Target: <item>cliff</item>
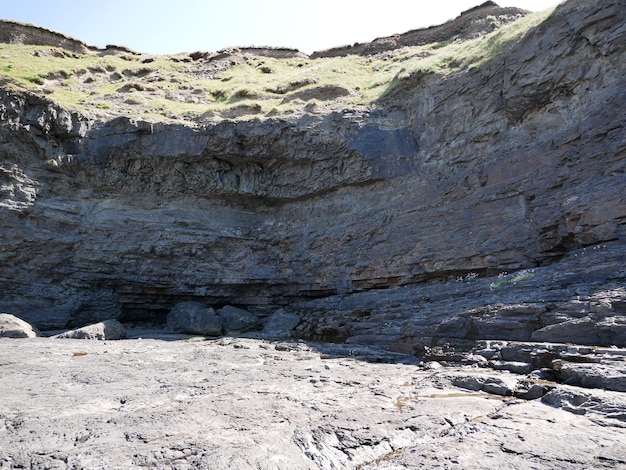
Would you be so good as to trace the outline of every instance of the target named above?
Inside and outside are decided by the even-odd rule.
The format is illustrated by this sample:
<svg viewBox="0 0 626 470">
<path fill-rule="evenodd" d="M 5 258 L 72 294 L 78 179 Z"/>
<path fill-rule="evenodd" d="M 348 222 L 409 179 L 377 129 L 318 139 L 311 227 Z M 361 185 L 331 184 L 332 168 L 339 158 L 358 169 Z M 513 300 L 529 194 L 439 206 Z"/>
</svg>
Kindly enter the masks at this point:
<svg viewBox="0 0 626 470">
<path fill-rule="evenodd" d="M 307 339 L 383 345 L 398 351 L 425 354 L 444 347 L 472 348 L 479 340 L 547 341 L 626 346 L 625 238 L 626 194 L 625 12 L 620 0 L 591 4 L 581 0 L 569 0 L 546 19 L 480 62 L 444 72 L 422 68 L 397 74 L 373 102 L 345 107 L 358 91 L 350 89 L 326 106 L 321 81 L 295 85 L 287 93 L 310 91 L 317 100 L 294 112 L 225 119 L 221 107 L 211 119 L 157 120 L 117 105 L 112 97 L 109 110 L 59 104 L 49 85 L 59 78 L 47 75 L 37 89 L 6 85 L 0 96 L 0 239 L 0 308 L 45 329 L 58 329 L 111 318 L 126 322 L 164 322 L 167 312 L 180 301 L 195 300 L 212 307 L 237 304 L 264 320 L 279 308 L 300 317 L 294 336 Z M 231 73 L 233 64 L 263 65 L 237 51 L 222 57 L 210 56 L 182 63 L 195 73 Z M 140 93 L 160 93 L 153 81 L 142 81 L 142 74 L 102 68 L 78 76 L 110 76 L 116 73 Z M 309 68 L 322 61 L 353 59 L 307 58 Z M 155 65 L 139 56 L 143 68 Z M 283 60 L 306 60 L 289 54 Z M 191 97 L 193 88 L 179 92 Z"/>
</svg>

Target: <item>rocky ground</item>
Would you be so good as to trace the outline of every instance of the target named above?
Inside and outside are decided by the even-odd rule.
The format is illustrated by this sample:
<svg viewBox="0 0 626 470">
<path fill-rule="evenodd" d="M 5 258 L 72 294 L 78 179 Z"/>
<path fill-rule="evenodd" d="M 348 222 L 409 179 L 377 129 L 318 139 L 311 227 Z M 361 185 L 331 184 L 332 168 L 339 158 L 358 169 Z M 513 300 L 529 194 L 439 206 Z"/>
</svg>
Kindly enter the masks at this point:
<svg viewBox="0 0 626 470">
<path fill-rule="evenodd" d="M 626 398 L 623 393 L 580 388 L 539 379 L 540 371 L 526 376 L 471 365 L 442 367 L 438 362 L 419 362 L 414 358 L 370 348 L 244 338 L 209 339 L 131 330 L 126 341 L 96 341 L 46 338 L 13 339 L 0 337 L 0 468 L 58 469 L 63 468 L 197 468 L 314 469 L 487 468 L 548 469 L 626 468 Z M 531 380 L 545 395 L 531 400 L 518 397 Z M 623 374 L 623 361 L 616 361 L 612 372 Z M 625 351 L 613 348 L 617 360 Z"/>
</svg>

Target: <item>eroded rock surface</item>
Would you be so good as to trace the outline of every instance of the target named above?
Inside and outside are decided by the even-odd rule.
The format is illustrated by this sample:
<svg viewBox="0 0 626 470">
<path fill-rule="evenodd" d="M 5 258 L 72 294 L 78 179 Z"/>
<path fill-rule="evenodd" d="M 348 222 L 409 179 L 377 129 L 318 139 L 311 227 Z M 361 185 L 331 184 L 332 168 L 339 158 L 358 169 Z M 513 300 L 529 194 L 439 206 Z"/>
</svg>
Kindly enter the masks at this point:
<svg viewBox="0 0 626 470">
<path fill-rule="evenodd" d="M 319 469 L 443 467 L 450 468 L 615 468 L 626 465 L 623 451 L 626 405 L 623 394 L 598 390 L 587 390 L 551 383 L 551 391 L 538 400 L 522 400 L 499 391 L 502 384 L 514 391 L 521 378 L 513 374 L 469 367 L 440 369 L 401 362 L 408 358 L 376 349 L 242 339 L 165 341 L 145 339 L 105 342 L 0 339 L 0 396 L 0 468 L 204 468 Z M 495 394 L 466 387 L 471 376 L 475 383 L 496 384 Z"/>
</svg>

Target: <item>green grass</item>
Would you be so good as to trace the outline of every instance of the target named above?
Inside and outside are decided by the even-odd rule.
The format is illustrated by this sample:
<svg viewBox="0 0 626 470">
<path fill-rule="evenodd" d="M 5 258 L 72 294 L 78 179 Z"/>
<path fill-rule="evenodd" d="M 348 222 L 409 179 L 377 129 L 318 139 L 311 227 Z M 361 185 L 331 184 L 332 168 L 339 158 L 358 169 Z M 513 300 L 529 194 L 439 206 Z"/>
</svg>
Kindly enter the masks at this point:
<svg viewBox="0 0 626 470">
<path fill-rule="evenodd" d="M 508 284 L 516 284 L 523 281 L 531 279 L 535 276 L 535 269 L 525 269 L 512 274 L 504 272 L 499 274 L 496 282 L 490 284 L 490 289 L 495 290 L 500 288 Z"/>
<path fill-rule="evenodd" d="M 141 63 L 146 56 L 125 55 L 121 56 L 80 55 L 52 47 L 0 44 L 0 77 L 8 87 L 45 93 L 49 98 L 67 108 L 109 114 L 124 114 L 158 120 L 166 119 L 196 121 L 246 109 L 269 116 L 287 115 L 302 112 L 307 106 L 329 110 L 375 106 L 379 99 L 391 96 L 401 83 L 410 83 L 428 76 L 460 73 L 501 55 L 509 45 L 520 39 L 526 31 L 544 21 L 550 15 L 549 11 L 529 15 L 481 38 L 461 42 L 450 40 L 417 47 L 406 47 L 384 55 L 367 57 L 355 56 L 314 59 L 299 58 L 281 59 L 246 56 L 242 62 L 219 73 L 212 79 L 194 72 L 201 62 L 185 62 L 186 56 L 153 56 L 151 63 Z M 331 100 L 316 99 L 315 88 L 329 85 L 346 89 L 350 93 Z"/>
</svg>

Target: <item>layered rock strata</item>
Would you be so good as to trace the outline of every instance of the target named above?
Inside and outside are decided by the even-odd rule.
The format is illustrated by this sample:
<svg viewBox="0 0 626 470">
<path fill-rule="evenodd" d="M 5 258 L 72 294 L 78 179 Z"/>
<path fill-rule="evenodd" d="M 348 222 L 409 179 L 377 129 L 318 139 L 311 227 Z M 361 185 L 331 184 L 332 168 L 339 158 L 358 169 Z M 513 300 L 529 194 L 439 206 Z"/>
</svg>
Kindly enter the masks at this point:
<svg viewBox="0 0 626 470">
<path fill-rule="evenodd" d="M 625 346 L 624 309 L 626 190 L 625 12 L 619 0 L 592 5 L 582 1 L 567 1 L 553 16 L 486 64 L 446 76 L 415 74 L 402 81 L 370 111 L 355 110 L 282 119 L 227 121 L 195 127 L 118 118 L 103 123 L 69 111 L 35 95 L 5 90 L 0 94 L 0 210 L 2 214 L 0 261 L 0 310 L 17 315 L 44 330 L 79 326 L 112 318 L 125 322 L 163 321 L 174 304 L 194 300 L 214 309 L 229 305 L 244 307 L 263 321 L 279 307 L 301 319 L 291 333 L 305 339 L 375 344 L 410 353 L 443 346 L 471 349 L 477 340 L 548 341 Z M 500 272 L 516 273 L 523 269 L 535 269 L 520 281 L 498 285 Z"/>
</svg>

